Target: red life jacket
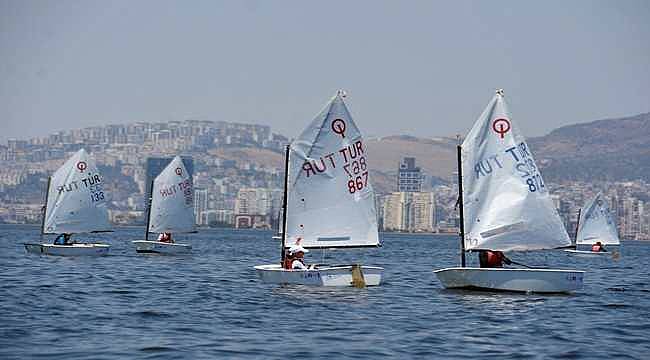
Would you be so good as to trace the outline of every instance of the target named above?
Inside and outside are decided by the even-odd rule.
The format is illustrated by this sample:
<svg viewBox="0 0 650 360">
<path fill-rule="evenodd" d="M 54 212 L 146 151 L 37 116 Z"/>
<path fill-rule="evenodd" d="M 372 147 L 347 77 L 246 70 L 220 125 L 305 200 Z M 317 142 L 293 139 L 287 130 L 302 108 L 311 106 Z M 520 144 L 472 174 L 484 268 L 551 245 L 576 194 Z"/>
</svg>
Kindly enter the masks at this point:
<svg viewBox="0 0 650 360">
<path fill-rule="evenodd" d="M 171 237 L 171 235 L 168 235 L 165 233 L 164 232 L 158 241 L 161 242 L 170 243 L 172 242 Z"/>
<path fill-rule="evenodd" d="M 601 245 L 595 244 L 593 245 L 592 246 L 591 251 L 594 252 L 600 252 L 601 250 Z"/>
<path fill-rule="evenodd" d="M 502 267 L 503 265 L 503 254 L 500 252 L 487 251 L 487 267 Z"/>
<path fill-rule="evenodd" d="M 296 259 L 285 258 L 284 265 L 284 269 L 292 269 L 292 267 L 293 261 Z"/>
</svg>

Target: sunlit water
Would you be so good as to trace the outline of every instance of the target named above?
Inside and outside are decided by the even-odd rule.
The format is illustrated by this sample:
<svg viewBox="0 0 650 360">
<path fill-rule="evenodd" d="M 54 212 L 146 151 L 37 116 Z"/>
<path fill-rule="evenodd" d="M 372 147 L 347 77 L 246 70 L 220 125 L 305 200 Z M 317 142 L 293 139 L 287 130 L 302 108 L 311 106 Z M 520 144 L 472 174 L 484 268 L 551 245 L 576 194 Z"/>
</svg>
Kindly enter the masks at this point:
<svg viewBox="0 0 650 360">
<path fill-rule="evenodd" d="M 264 285 L 257 278 L 252 266 L 279 261 L 279 245 L 270 232 L 207 230 L 182 238 L 194 247 L 191 257 L 137 256 L 130 241 L 142 238 L 140 228 L 121 228 L 114 233 L 88 236 L 82 239 L 111 243 L 110 256 L 95 258 L 70 258 L 27 255 L 21 243 L 39 241 L 36 227 L 0 226 L 0 358 L 97 359 L 255 358 L 302 359 L 319 357 L 331 359 L 424 358 L 613 358 L 648 359 L 650 354 L 650 242 L 623 242 L 621 259 L 578 257 L 559 252 L 513 253 L 510 258 L 527 264 L 587 270 L 584 289 L 572 295 L 536 295 L 451 291 L 443 290 L 431 270 L 457 265 L 457 237 L 382 234 L 384 245 L 381 249 L 327 252 L 325 260 L 339 263 L 356 260 L 386 268 L 384 285 L 367 289 Z M 309 254 L 308 261 L 322 262 L 320 250 Z"/>
</svg>

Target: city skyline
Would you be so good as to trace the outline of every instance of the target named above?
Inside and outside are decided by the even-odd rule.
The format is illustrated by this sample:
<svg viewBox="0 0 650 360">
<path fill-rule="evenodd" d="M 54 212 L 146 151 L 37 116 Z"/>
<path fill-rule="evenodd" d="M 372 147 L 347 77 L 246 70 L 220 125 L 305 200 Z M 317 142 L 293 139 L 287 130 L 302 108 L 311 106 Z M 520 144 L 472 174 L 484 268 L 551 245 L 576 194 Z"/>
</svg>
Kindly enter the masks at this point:
<svg viewBox="0 0 650 360">
<path fill-rule="evenodd" d="M 19 223 L 33 223 L 38 221 L 43 200 L 41 194 L 50 174 L 71 154 L 83 147 L 90 149 L 105 173 L 105 189 L 109 203 L 109 217 L 114 224 L 136 224 L 144 222 L 146 190 L 152 176 L 148 163 L 163 157 L 179 154 L 190 157 L 196 171 L 194 176 L 196 223 L 203 226 L 276 228 L 279 219 L 282 181 L 282 148 L 287 139 L 271 131 L 269 126 L 188 120 L 183 122 L 149 123 L 85 128 L 26 141 L 11 141 L 8 146 L 0 146 L 0 160 L 4 169 L 0 174 L 0 222 Z M 457 190 L 451 167 L 443 178 L 435 178 L 421 168 L 417 156 L 405 154 L 409 151 L 402 148 L 398 151 L 403 157 L 376 167 L 374 160 L 370 165 L 376 196 L 378 222 L 383 230 L 398 231 L 455 233 L 458 225 L 456 208 Z M 546 181 L 558 212 L 568 232 L 574 232 L 578 210 L 590 196 L 602 191 L 611 203 L 621 236 L 628 239 L 650 239 L 650 185 L 645 178 L 631 179 L 574 181 L 569 174 L 559 181 Z M 421 162 L 426 164 L 426 152 L 423 157 Z M 384 140 L 376 140 L 376 147 Z"/>
<path fill-rule="evenodd" d="M 352 113 L 367 137 L 416 133 L 429 137 L 450 136 L 467 131 L 496 88 L 504 88 L 512 109 L 526 136 L 538 136 L 562 125 L 648 112 L 650 68 L 647 64 L 650 6 L 647 2 L 551 2 L 538 5 L 508 1 L 495 4 L 480 2 L 409 2 L 332 2 L 325 4 L 290 2 L 195 2 L 190 6 L 180 6 L 180 2 L 57 2 L 7 1 L 0 3 L 0 50 L 4 55 L 0 62 L 0 120 L 5 127 L 0 139 L 39 137 L 59 130 L 124 123 L 196 119 L 265 124 L 290 137 L 296 136 L 294 124 L 307 122 L 339 88 L 347 89 Z"/>
</svg>

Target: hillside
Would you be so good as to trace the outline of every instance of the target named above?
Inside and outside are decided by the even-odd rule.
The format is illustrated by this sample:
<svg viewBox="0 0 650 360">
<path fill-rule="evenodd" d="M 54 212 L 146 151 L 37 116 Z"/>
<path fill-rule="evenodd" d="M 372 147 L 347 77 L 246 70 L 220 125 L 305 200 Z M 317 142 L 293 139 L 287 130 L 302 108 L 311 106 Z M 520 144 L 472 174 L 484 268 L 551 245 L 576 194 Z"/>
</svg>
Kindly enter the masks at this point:
<svg viewBox="0 0 650 360">
<path fill-rule="evenodd" d="M 542 137 L 529 138 L 528 142 L 546 179 L 553 181 L 575 180 L 586 181 L 621 181 L 639 179 L 650 180 L 650 112 L 639 115 L 617 119 L 608 119 L 566 126 L 554 130 Z M 370 156 L 370 166 L 373 172 L 373 184 L 378 192 L 383 193 L 394 191 L 397 169 L 401 158 L 411 156 L 417 158 L 417 164 L 429 175 L 441 181 L 450 181 L 456 168 L 455 139 L 449 138 L 428 139 L 404 135 L 365 139 Z M 247 158 L 258 164 L 271 164 L 278 167 L 282 167 L 282 154 L 262 149 L 241 147 L 216 149 L 214 153 L 224 158 L 235 159 Z"/>
<path fill-rule="evenodd" d="M 617 119 L 608 119 L 561 127 L 544 136 L 529 139 L 529 145 L 533 150 L 547 180 L 575 180 L 590 181 L 599 180 L 620 181 L 638 179 L 650 180 L 650 112 L 639 115 Z"/>
<path fill-rule="evenodd" d="M 449 139 L 426 139 L 403 135 L 366 139 L 367 146 L 370 156 L 370 165 L 373 172 L 373 183 L 377 191 L 384 193 L 394 191 L 396 175 L 400 160 L 404 157 L 415 157 L 417 166 L 421 167 L 427 174 L 444 181 L 448 181 L 456 167 L 455 154 L 455 140 Z"/>
<path fill-rule="evenodd" d="M 228 147 L 222 147 L 209 150 L 208 153 L 224 159 L 238 161 L 236 160 L 246 159 L 258 166 L 284 167 L 284 154 L 267 149 L 254 147 L 234 146 L 230 146 Z"/>
</svg>

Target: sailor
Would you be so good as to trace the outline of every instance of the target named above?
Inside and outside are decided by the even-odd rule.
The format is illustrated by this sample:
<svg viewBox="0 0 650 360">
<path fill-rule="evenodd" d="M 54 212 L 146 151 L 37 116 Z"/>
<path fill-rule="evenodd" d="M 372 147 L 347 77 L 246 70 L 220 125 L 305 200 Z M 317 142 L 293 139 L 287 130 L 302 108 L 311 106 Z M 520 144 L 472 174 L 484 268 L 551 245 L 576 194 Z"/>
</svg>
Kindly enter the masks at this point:
<svg viewBox="0 0 650 360">
<path fill-rule="evenodd" d="M 607 251 L 604 247 L 600 241 L 599 241 L 592 245 L 591 251 L 594 252 L 605 252 Z"/>
<path fill-rule="evenodd" d="M 158 242 L 173 243 L 174 243 L 172 236 L 170 232 L 164 232 L 160 234 L 157 240 Z"/>
<path fill-rule="evenodd" d="M 304 262 L 304 254 L 310 251 L 297 244 L 289 247 L 289 253 L 292 258 L 290 266 L 290 269 L 297 270 L 307 270 L 308 268 Z"/>
<path fill-rule="evenodd" d="M 71 239 L 71 234 L 67 233 L 63 233 L 59 235 L 58 235 L 56 239 L 54 241 L 54 245 L 71 245 L 74 243 Z"/>
<path fill-rule="evenodd" d="M 479 260 L 481 268 L 502 268 L 504 263 L 510 265 L 512 261 L 508 258 L 501 251 L 479 250 Z"/>
</svg>

